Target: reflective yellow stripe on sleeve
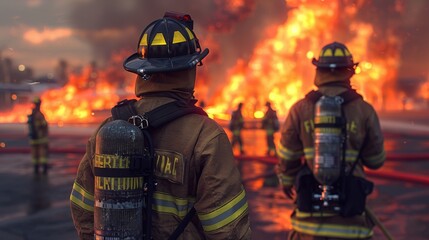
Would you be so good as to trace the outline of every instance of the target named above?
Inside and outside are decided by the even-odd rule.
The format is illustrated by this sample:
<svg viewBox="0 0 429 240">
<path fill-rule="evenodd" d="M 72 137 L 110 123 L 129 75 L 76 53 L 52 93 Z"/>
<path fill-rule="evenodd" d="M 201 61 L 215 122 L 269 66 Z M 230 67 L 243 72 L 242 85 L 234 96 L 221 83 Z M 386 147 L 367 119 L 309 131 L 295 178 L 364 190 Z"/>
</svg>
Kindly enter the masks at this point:
<svg viewBox="0 0 429 240">
<path fill-rule="evenodd" d="M 185 216 L 189 211 L 192 207 L 195 201 L 194 199 L 190 199 L 178 198 L 168 194 L 167 193 L 155 192 L 154 195 L 154 204 L 152 205 L 152 209 L 157 212 L 162 213 L 172 214 L 179 217 L 180 218 L 184 218 Z"/>
<path fill-rule="evenodd" d="M 328 224 L 322 223 L 317 223 L 303 222 L 296 219 L 292 219 L 292 226 L 294 230 L 300 232 L 316 236 L 327 236 L 341 238 L 347 238 L 362 239 L 372 237 L 373 233 L 372 229 L 367 228 L 359 226 L 347 225 Z"/>
<path fill-rule="evenodd" d="M 359 152 L 355 150 L 346 150 L 346 154 L 345 155 L 346 159 L 344 159 L 348 162 L 352 162 L 356 161 L 359 154 Z"/>
<path fill-rule="evenodd" d="M 283 174 L 278 174 L 278 177 L 280 182 L 282 186 L 289 186 L 294 184 L 295 178 L 295 177 L 288 176 Z"/>
<path fill-rule="evenodd" d="M 384 150 L 382 152 L 378 154 L 367 158 L 367 162 L 371 165 L 378 165 L 384 161 L 386 157 L 386 154 Z"/>
<path fill-rule="evenodd" d="M 293 151 L 285 147 L 281 144 L 279 144 L 279 146 L 277 150 L 277 154 L 282 160 L 287 161 L 291 161 L 296 160 L 300 158 L 302 154 L 302 151 Z"/>
<path fill-rule="evenodd" d="M 230 201 L 224 205 L 211 212 L 206 214 L 202 213 L 198 213 L 199 218 L 201 222 L 203 229 L 207 232 L 216 230 L 221 228 L 227 225 L 242 216 L 248 210 L 248 205 L 244 189 Z"/>
<path fill-rule="evenodd" d="M 48 143 L 48 138 L 46 137 L 38 139 L 31 139 L 30 141 L 30 145 L 43 144 Z"/>
<path fill-rule="evenodd" d="M 309 160 L 314 158 L 314 148 L 304 148 L 304 151 L 305 159 Z"/>
<path fill-rule="evenodd" d="M 94 196 L 87 191 L 81 186 L 75 182 L 74 183 L 73 188 L 70 197 L 70 201 L 80 207 L 88 211 L 94 212 Z"/>
</svg>

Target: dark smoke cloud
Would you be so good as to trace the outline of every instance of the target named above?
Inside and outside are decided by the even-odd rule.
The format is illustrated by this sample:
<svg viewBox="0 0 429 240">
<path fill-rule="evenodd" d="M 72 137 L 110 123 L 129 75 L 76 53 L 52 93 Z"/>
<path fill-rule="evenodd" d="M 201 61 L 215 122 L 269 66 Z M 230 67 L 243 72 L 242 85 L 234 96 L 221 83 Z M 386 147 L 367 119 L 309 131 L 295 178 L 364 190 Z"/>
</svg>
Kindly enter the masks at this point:
<svg viewBox="0 0 429 240">
<path fill-rule="evenodd" d="M 242 0 L 233 8 L 228 0 L 207 0 L 203 1 L 197 0 L 188 1 L 166 0 L 161 1 L 145 0 L 129 0 L 125 1 L 109 0 L 94 0 L 90 1 L 77 1 L 71 12 L 71 22 L 81 38 L 90 43 L 93 48 L 93 56 L 96 61 L 102 61 L 110 58 L 112 54 L 125 49 L 130 54 L 135 51 L 138 39 L 144 27 L 154 20 L 160 18 L 167 11 L 184 12 L 190 14 L 194 20 L 194 29 L 201 42 L 202 47 L 210 47 L 211 52 L 205 62 L 206 63 L 204 76 L 209 76 L 208 84 L 210 88 L 221 86 L 227 70 L 234 65 L 238 58 L 248 58 L 256 44 L 266 37 L 266 29 L 271 26 L 275 26 L 284 22 L 286 17 L 286 8 L 284 0 L 268 1 Z M 209 79 L 217 79 L 212 81 Z"/>
<path fill-rule="evenodd" d="M 400 34 L 402 41 L 401 57 L 402 61 L 399 71 L 400 76 L 406 77 L 421 76 L 427 79 L 429 76 L 429 22 L 429 1 L 424 0 L 406 1 L 404 0 L 405 6 L 404 13 L 400 30 Z"/>
<path fill-rule="evenodd" d="M 358 18 L 367 22 L 372 23 L 375 28 L 370 46 L 378 49 L 373 53 L 382 55 L 392 51 L 400 51 L 400 65 L 398 71 L 398 78 L 428 77 L 429 73 L 428 69 L 429 65 L 429 46 L 427 43 L 429 40 L 429 1 L 425 0 L 415 0 L 411 1 L 403 0 L 380 0 L 376 1 L 366 1 L 358 13 Z M 393 33 L 398 38 L 399 42 L 397 46 L 386 44 L 386 37 L 389 33 Z M 397 49 L 390 49 L 395 46 Z"/>
<path fill-rule="evenodd" d="M 287 1 L 281 0 L 272 1 L 240 0 L 190 0 L 186 1 L 168 0 L 159 1 L 147 0 L 129 0 L 125 1 L 109 0 L 94 0 L 90 1 L 76 1 L 71 12 L 70 18 L 74 28 L 78 31 L 80 38 L 90 43 L 92 47 L 94 60 L 101 64 L 115 53 L 120 52 L 130 54 L 135 51 L 138 39 L 144 27 L 154 20 L 162 17 L 165 11 L 172 11 L 190 13 L 195 22 L 195 31 L 203 47 L 209 47 L 211 52 L 205 61 L 203 76 L 209 89 L 218 89 L 224 84 L 227 70 L 236 64 L 238 59 L 248 59 L 252 53 L 256 44 L 267 37 L 266 29 L 277 26 L 285 22 L 288 10 L 286 6 Z M 376 1 L 342 0 L 342 9 L 352 4 L 356 5 L 358 10 L 354 19 L 347 19 L 347 14 L 338 13 L 338 20 L 335 24 L 339 29 L 335 34 L 343 39 L 347 39 L 349 24 L 354 20 L 366 21 L 374 26 L 374 34 L 368 47 L 374 47 L 373 53 L 380 55 L 399 50 L 401 54 L 401 62 L 399 72 L 399 76 L 428 76 L 429 50 L 429 30 L 428 14 L 429 10 L 429 1 L 425 0 L 380 0 Z M 396 45 L 386 44 L 386 36 L 392 32 L 402 41 Z"/>
<path fill-rule="evenodd" d="M 78 30 L 82 39 L 87 41 L 93 46 L 94 56 L 95 59 L 108 59 L 113 52 L 123 49 L 133 49 L 137 45 L 138 37 L 145 26 L 155 19 L 162 17 L 166 9 L 171 9 L 177 11 L 188 9 L 199 14 L 196 7 L 187 1 L 180 1 L 180 5 L 175 1 L 169 0 L 165 1 L 137 0 L 118 1 L 114 0 L 96 0 L 92 1 L 84 1 L 76 2 L 71 12 L 71 21 L 74 28 Z M 118 33 L 115 35 L 107 35 L 106 38 L 101 38 L 103 32 Z"/>
<path fill-rule="evenodd" d="M 214 0 L 216 6 L 215 15 L 215 19 L 208 26 L 210 30 L 219 31 L 230 31 L 234 26 L 238 22 L 242 20 L 247 18 L 254 10 L 255 4 L 254 0 L 238 0 L 234 1 L 228 0 Z"/>
<path fill-rule="evenodd" d="M 238 42 L 255 43 L 263 36 L 262 32 L 266 25 L 279 23 L 284 19 L 285 11 L 283 1 L 279 0 L 277 4 L 269 3 L 259 3 L 258 9 L 255 9 L 256 5 L 254 0 L 242 0 L 242 4 L 233 9 L 229 9 L 228 0 L 223 0 L 201 1 L 196 0 L 190 1 L 184 1 L 166 0 L 162 1 L 142 0 L 129 0 L 125 1 L 107 0 L 96 0 L 92 1 L 82 1 L 76 2 L 71 13 L 71 21 L 74 28 L 78 29 L 81 38 L 91 43 L 94 49 L 95 58 L 105 58 L 118 49 L 126 48 L 130 46 L 134 47 L 143 28 L 152 21 L 163 16 L 164 12 L 168 11 L 185 12 L 191 14 L 195 22 L 195 30 L 200 39 L 204 39 L 205 35 L 225 32 L 229 32 L 230 38 L 246 40 Z M 246 20 L 251 20 L 253 26 L 243 31 L 236 29 L 236 25 Z M 246 35 L 240 34 L 255 28 L 261 29 L 257 35 Z M 102 36 L 111 36 L 105 40 Z M 105 34 L 110 32 L 111 35 Z"/>
</svg>

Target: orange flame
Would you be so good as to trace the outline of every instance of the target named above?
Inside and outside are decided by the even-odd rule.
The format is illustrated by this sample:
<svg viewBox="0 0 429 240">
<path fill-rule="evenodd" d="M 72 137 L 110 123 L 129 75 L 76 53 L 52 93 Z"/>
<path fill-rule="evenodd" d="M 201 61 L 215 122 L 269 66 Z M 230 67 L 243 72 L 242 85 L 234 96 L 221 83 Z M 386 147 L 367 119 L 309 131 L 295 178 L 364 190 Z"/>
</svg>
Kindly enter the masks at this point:
<svg viewBox="0 0 429 240">
<path fill-rule="evenodd" d="M 94 111 L 108 109 L 114 106 L 120 99 L 117 91 L 118 87 L 118 83 L 107 81 L 109 78 L 106 72 L 100 72 L 97 76 L 97 80 L 93 87 L 90 80 L 89 82 L 86 76 L 90 76 L 90 69 L 86 68 L 82 75 L 71 75 L 68 83 L 63 88 L 51 90 L 42 95 L 43 102 L 42 106 L 47 119 L 52 122 L 56 122 L 60 123 L 65 122 L 86 122 L 91 121 L 91 117 L 94 116 Z M 132 92 L 128 90 L 127 95 L 132 95 Z"/>
<path fill-rule="evenodd" d="M 103 113 L 103 110 L 111 109 L 120 100 L 134 97 L 134 89 L 133 78 L 127 77 L 122 69 L 114 67 L 108 67 L 102 70 L 97 70 L 92 67 L 85 67 L 81 73 L 73 74 L 69 75 L 69 81 L 63 87 L 46 91 L 41 96 L 42 101 L 41 110 L 44 114 L 48 122 L 55 123 L 61 126 L 65 123 L 79 123 L 100 122 L 111 113 Z M 0 117 L 0 122 L 27 122 L 27 115 L 31 113 L 31 104 L 21 104 L 15 106 L 10 112 L 2 113 Z M 113 56 L 112 61 L 122 60 L 123 58 L 117 58 Z M 116 63 L 112 63 L 112 66 L 121 66 Z"/>
<path fill-rule="evenodd" d="M 244 103 L 244 115 L 249 118 L 260 118 L 266 101 L 270 101 L 277 110 L 280 116 L 285 116 L 292 105 L 313 87 L 314 69 L 309 60 L 326 44 L 335 41 L 343 41 L 353 53 L 355 61 L 361 61 L 360 65 L 356 70 L 357 75 L 352 78 L 352 83 L 368 101 L 374 104 L 377 109 L 392 107 L 396 106 L 388 96 L 390 89 L 386 89 L 386 83 L 393 81 L 396 76 L 399 55 L 397 46 L 401 43 L 391 32 L 386 36 L 384 46 L 378 47 L 388 49 L 382 54 L 371 52 L 370 40 L 374 32 L 373 25 L 355 20 L 348 25 L 346 42 L 340 39 L 339 25 L 343 24 L 340 15 L 345 15 L 342 19 L 354 19 L 358 7 L 365 1 L 361 1 L 356 5 L 351 4 L 344 9 L 340 8 L 340 1 L 297 0 L 288 2 L 289 6 L 294 6 L 288 13 L 287 21 L 272 31 L 265 31 L 266 40 L 260 42 L 253 52 L 249 61 L 239 60 L 229 73 L 229 81 L 215 100 L 213 106 L 207 109 L 212 116 L 222 119 L 226 118 L 225 113 L 240 102 Z M 386 106 L 386 101 L 393 105 Z"/>
<path fill-rule="evenodd" d="M 262 118 L 265 110 L 265 102 L 270 101 L 281 117 L 286 116 L 291 106 L 313 88 L 314 71 L 315 67 L 311 64 L 311 58 L 318 57 L 318 53 L 324 45 L 334 41 L 339 41 L 346 44 L 354 56 L 354 60 L 360 63 L 352 80 L 352 84 L 376 109 L 387 110 L 400 109 L 402 105 L 394 87 L 399 63 L 399 51 L 401 43 L 393 31 L 385 30 L 383 39 L 374 43 L 375 25 L 358 20 L 356 14 L 366 1 L 336 0 L 327 1 L 319 0 L 287 0 L 288 12 L 287 19 L 283 24 L 260 31 L 266 37 L 251 52 L 249 60 L 238 59 L 235 65 L 228 72 L 228 79 L 222 90 L 210 101 L 210 105 L 205 108 L 211 117 L 222 120 L 228 120 L 230 111 L 240 102 L 244 102 L 243 115 L 248 118 Z M 49 121 L 60 122 L 89 122 L 96 121 L 97 110 L 103 111 L 111 108 L 121 98 L 133 96 L 133 83 L 128 83 L 122 69 L 113 70 L 109 68 L 97 72 L 97 76 L 92 76 L 93 72 L 88 68 L 80 74 L 71 75 L 70 80 L 63 88 L 48 91 L 41 96 L 44 101 L 42 107 Z M 29 106 L 20 105 L 10 113 L 0 115 L 0 122 L 25 121 Z M 196 89 L 197 98 L 205 95 L 209 90 L 204 81 L 197 80 Z M 229 0 L 228 7 L 234 9 L 242 7 L 244 0 Z M 117 57 L 111 66 L 121 66 L 122 57 Z M 125 84 L 120 84 L 117 79 L 124 79 Z M 114 81 L 110 75 L 118 76 Z M 120 94 L 116 89 L 122 89 Z"/>
</svg>

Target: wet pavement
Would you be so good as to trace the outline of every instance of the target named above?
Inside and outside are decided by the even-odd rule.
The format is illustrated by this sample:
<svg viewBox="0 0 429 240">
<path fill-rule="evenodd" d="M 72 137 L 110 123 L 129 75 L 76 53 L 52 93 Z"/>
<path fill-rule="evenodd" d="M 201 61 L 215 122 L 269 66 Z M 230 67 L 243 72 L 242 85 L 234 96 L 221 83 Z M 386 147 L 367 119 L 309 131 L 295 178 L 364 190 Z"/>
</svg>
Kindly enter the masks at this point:
<svg viewBox="0 0 429 240">
<path fill-rule="evenodd" d="M 50 154 L 50 168 L 47 176 L 42 175 L 34 176 L 26 136 L 26 126 L 22 124 L 0 124 L 0 146 L 4 146 L 0 151 L 0 239 L 9 240 L 21 239 L 30 240 L 44 240 L 57 239 L 68 240 L 77 239 L 71 218 L 68 199 L 77 167 L 85 149 L 86 141 L 96 126 L 92 125 L 70 125 L 61 127 L 51 126 L 50 131 L 52 149 L 64 149 Z M 395 239 L 429 239 L 429 185 L 371 177 L 376 184 L 374 192 L 367 201 L 369 206 Z M 272 165 L 255 161 L 237 162 L 248 194 L 253 235 L 253 239 L 285 239 L 291 228 L 289 217 L 293 205 L 291 201 L 285 197 L 278 187 L 263 186 L 271 179 L 262 177 L 273 170 Z M 385 128 L 386 146 L 388 153 L 429 153 L 429 125 L 422 125 L 422 120 L 415 131 L 416 123 L 408 131 L 404 124 Z M 382 171 L 389 170 L 425 176 L 429 167 L 429 159 L 421 160 L 408 159 L 407 161 L 388 161 Z M 246 155 L 261 155 L 265 152 L 264 133 L 260 130 L 244 130 L 244 137 Z M 386 239 L 376 226 L 374 239 Z M 80 151 L 65 151 L 68 149 L 77 149 Z M 6 153 L 6 149 L 12 150 Z"/>
</svg>

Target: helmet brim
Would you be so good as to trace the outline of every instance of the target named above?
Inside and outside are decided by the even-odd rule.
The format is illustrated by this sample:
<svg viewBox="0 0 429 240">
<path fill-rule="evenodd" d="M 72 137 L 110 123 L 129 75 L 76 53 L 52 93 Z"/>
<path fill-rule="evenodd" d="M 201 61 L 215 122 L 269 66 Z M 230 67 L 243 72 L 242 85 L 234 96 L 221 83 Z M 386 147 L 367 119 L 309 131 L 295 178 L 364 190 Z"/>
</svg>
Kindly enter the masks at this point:
<svg viewBox="0 0 429 240">
<path fill-rule="evenodd" d="M 312 64 L 319 68 L 354 68 L 360 63 L 356 62 L 351 64 L 347 63 L 324 63 L 319 61 L 315 58 L 312 59 Z"/>
<path fill-rule="evenodd" d="M 157 73 L 164 72 L 168 72 L 179 71 L 193 68 L 203 60 L 208 54 L 209 50 L 207 48 L 201 52 L 194 53 L 189 55 L 181 56 L 170 58 L 141 58 L 139 54 L 135 53 L 129 57 L 125 60 L 123 65 L 124 69 L 130 72 L 140 75 Z"/>
</svg>

